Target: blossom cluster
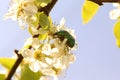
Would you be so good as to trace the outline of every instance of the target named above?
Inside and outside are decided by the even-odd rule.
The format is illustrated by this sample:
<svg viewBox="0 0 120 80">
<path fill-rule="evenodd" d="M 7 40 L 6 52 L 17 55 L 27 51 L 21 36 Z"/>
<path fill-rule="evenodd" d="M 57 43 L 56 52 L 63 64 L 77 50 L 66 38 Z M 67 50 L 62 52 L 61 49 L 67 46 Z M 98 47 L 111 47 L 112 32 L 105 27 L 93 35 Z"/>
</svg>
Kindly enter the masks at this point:
<svg viewBox="0 0 120 80">
<path fill-rule="evenodd" d="M 75 56 L 72 52 L 76 47 L 76 42 L 74 42 L 72 47 L 71 48 L 68 44 L 68 39 L 71 40 L 68 38 L 73 38 L 74 41 L 75 39 L 75 37 L 74 30 L 66 28 L 65 24 L 65 20 L 63 17 L 59 25 L 53 24 L 49 16 L 46 19 L 46 15 L 42 12 L 38 11 L 43 7 L 47 5 L 46 4 L 43 6 L 44 3 L 41 2 L 40 5 L 38 5 L 36 4 L 36 0 L 12 0 L 10 3 L 11 7 L 10 7 L 8 12 L 5 16 L 5 18 L 10 18 L 13 20 L 17 21 L 20 27 L 24 28 L 26 27 L 30 33 L 31 35 L 31 37 L 27 39 L 23 47 L 23 48 L 20 49 L 19 53 L 24 57 L 24 61 L 22 62 L 29 64 L 29 68 L 34 72 L 40 72 L 41 74 L 41 76 L 39 80 L 49 80 L 50 78 L 56 80 L 57 80 L 59 75 L 65 71 L 69 66 L 71 63 L 75 61 Z M 60 31 L 67 31 L 70 36 L 71 37 L 67 37 L 67 34 L 61 32 L 62 40 L 61 37 L 54 37 L 54 34 Z M 39 19 L 41 15 L 42 13 L 43 20 L 41 20 Z M 45 26 L 42 26 L 44 25 L 45 23 Z M 39 21 L 44 21 L 42 22 Z M 43 25 L 41 25 L 42 23 Z"/>
<path fill-rule="evenodd" d="M 24 46 L 25 47 L 20 50 L 20 54 L 21 52 L 23 56 L 29 63 L 29 66 L 31 70 L 35 72 L 39 71 L 43 74 L 48 76 L 52 76 L 55 77 L 57 75 L 61 74 L 61 72 L 68 68 L 69 64 L 71 64 L 75 59 L 74 53 L 73 55 L 71 52 L 71 48 L 70 48 L 66 45 L 66 41 L 68 40 L 64 39 L 62 42 L 59 38 L 54 38 L 52 34 L 53 34 L 54 33 L 53 29 L 57 29 L 60 27 L 54 26 L 52 30 L 45 40 L 40 40 L 37 38 L 28 38 Z M 30 48 L 27 47 L 29 46 Z M 52 32 L 53 30 L 53 33 Z"/>
</svg>

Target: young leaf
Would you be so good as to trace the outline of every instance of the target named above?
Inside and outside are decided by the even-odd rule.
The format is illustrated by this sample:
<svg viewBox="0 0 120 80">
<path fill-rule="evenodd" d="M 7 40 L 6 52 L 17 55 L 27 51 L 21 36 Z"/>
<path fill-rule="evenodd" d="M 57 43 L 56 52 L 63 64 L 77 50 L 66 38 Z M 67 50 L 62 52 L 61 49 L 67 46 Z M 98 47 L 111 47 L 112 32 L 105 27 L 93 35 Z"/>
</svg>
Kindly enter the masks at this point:
<svg viewBox="0 0 120 80">
<path fill-rule="evenodd" d="M 91 1 L 85 0 L 85 2 L 82 7 L 82 19 L 84 24 L 88 23 L 94 16 L 98 10 L 99 9 L 99 5 Z"/>
<path fill-rule="evenodd" d="M 4 74 L 0 74 L 0 80 L 5 80 L 5 75 Z"/>
<path fill-rule="evenodd" d="M 9 58 L 0 58 L 0 64 L 9 70 L 11 69 L 14 64 L 16 60 L 17 59 Z"/>
<path fill-rule="evenodd" d="M 46 34 L 40 34 L 38 38 L 40 40 L 45 40 L 47 38 L 48 34 L 49 33 L 44 33 Z"/>
<path fill-rule="evenodd" d="M 21 66 L 21 75 L 20 80 L 39 80 L 39 79 L 41 75 L 39 72 L 36 73 L 30 70 L 28 64 L 25 64 Z"/>
<path fill-rule="evenodd" d="M 116 40 L 116 44 L 120 49 L 120 20 L 116 22 L 114 26 L 114 33 Z"/>
<path fill-rule="evenodd" d="M 43 29 L 47 29 L 45 30 L 49 29 L 50 25 L 50 22 L 47 16 L 48 15 L 46 15 L 42 12 L 40 12 L 39 15 L 38 19 L 39 17 L 39 23 Z"/>
<path fill-rule="evenodd" d="M 51 2 L 51 0 L 35 0 L 36 2 L 41 3 L 46 3 L 47 4 Z"/>
<path fill-rule="evenodd" d="M 44 7 L 49 3 L 52 1 L 50 0 L 35 0 L 35 3 L 39 6 Z"/>
</svg>

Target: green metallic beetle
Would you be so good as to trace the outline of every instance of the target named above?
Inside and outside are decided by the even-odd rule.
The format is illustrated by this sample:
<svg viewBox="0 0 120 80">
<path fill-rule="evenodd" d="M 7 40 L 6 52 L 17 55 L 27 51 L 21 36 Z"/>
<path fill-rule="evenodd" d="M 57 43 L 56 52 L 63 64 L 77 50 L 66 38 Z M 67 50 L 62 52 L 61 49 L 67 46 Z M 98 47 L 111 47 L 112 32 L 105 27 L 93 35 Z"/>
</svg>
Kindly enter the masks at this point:
<svg viewBox="0 0 120 80">
<path fill-rule="evenodd" d="M 66 44 L 70 47 L 72 47 L 70 48 L 74 47 L 75 43 L 75 40 L 72 35 L 68 32 L 64 30 L 61 30 L 53 34 L 55 38 L 59 38 L 62 42 L 66 37 L 67 41 Z"/>
</svg>

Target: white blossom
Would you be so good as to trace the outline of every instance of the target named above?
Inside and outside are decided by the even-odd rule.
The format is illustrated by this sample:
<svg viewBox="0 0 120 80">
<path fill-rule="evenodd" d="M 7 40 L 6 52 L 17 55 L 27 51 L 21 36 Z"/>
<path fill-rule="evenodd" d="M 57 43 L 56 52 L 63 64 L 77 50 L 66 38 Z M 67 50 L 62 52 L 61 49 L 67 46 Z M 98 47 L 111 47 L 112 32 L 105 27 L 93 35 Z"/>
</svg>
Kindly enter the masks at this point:
<svg viewBox="0 0 120 80">
<path fill-rule="evenodd" d="M 60 30 L 65 30 L 72 35 L 74 35 L 74 32 L 72 32 L 72 29 L 67 29 L 69 28 L 65 27 L 65 19 L 61 19 L 63 20 L 60 25 L 57 25 L 57 26 L 53 24 L 53 26 L 49 27 L 53 29 L 50 29 L 50 33 L 48 30 L 48 35 L 46 39 L 43 41 L 37 38 L 31 38 L 33 37 L 28 38 L 24 45 L 24 46 L 20 51 L 20 52 L 23 56 L 25 61 L 27 61 L 29 64 L 29 68 L 34 72 L 41 72 L 44 76 L 39 79 L 42 80 L 52 80 L 50 79 L 51 77 L 52 79 L 53 80 L 58 80 L 59 75 L 62 75 L 65 70 L 69 67 L 69 65 L 75 61 L 75 56 L 71 52 L 72 49 L 71 49 L 66 45 L 67 39 L 64 39 L 62 42 L 59 38 L 55 38 L 54 39 L 53 34 L 56 32 Z M 42 33 L 44 34 L 44 30 L 41 29 Z M 30 46 L 31 46 L 31 48 L 27 47 Z M 48 77 L 49 77 L 50 77 L 49 79 Z"/>
<path fill-rule="evenodd" d="M 31 20 L 31 16 L 32 16 L 38 12 L 38 9 L 34 2 L 34 0 L 11 0 L 10 5 L 10 7 L 7 14 L 5 16 L 6 20 L 7 18 L 11 18 L 13 20 L 18 21 L 19 26 L 23 28 L 24 27 L 30 23 L 29 21 Z"/>
<path fill-rule="evenodd" d="M 120 16 L 120 3 L 113 3 L 113 6 L 117 8 L 112 10 L 110 12 L 110 18 L 114 20 L 118 19 Z"/>
</svg>

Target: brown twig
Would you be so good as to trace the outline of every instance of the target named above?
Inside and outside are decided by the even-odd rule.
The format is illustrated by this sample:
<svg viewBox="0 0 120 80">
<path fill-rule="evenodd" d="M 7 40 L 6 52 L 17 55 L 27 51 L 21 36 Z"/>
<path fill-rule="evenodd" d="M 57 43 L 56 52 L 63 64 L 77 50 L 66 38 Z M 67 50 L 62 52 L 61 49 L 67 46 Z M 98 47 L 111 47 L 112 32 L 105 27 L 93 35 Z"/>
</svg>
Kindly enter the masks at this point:
<svg viewBox="0 0 120 80">
<path fill-rule="evenodd" d="M 116 2 L 120 3 L 120 0 L 89 0 L 92 1 L 100 5 L 100 6 L 103 5 L 104 1 L 106 3 L 118 3 Z"/>
<path fill-rule="evenodd" d="M 120 0 L 101 0 L 101 2 L 106 2 L 111 3 L 116 2 L 120 2 Z"/>
<path fill-rule="evenodd" d="M 22 61 L 23 60 L 23 56 L 22 55 L 18 53 L 18 50 L 14 50 L 15 53 L 17 54 L 18 58 L 13 66 L 6 79 L 7 80 L 11 80 L 11 78 L 14 74 L 16 70 Z"/>
<path fill-rule="evenodd" d="M 57 0 L 52 0 L 52 2 L 47 5 L 47 6 L 40 9 L 40 13 L 42 11 L 47 15 L 49 15 L 50 12 L 54 6 L 56 4 Z"/>
</svg>

